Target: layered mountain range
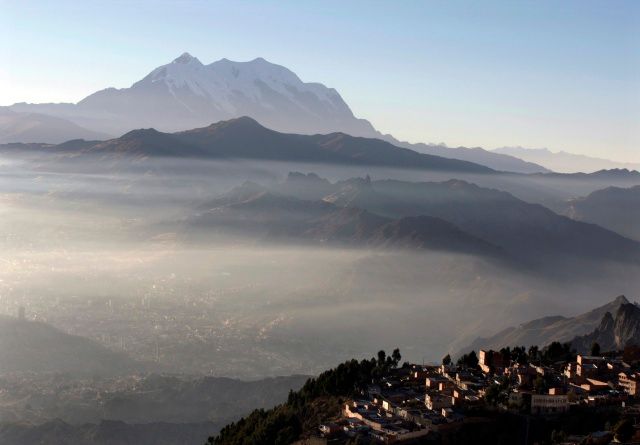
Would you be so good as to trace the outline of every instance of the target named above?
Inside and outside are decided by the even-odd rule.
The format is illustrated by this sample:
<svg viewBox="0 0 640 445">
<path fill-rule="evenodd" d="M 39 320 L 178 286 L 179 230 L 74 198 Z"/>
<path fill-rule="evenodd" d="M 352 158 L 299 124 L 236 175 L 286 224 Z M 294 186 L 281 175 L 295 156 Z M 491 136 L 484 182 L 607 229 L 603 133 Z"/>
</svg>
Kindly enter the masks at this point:
<svg viewBox="0 0 640 445">
<path fill-rule="evenodd" d="M 128 88 L 108 88 L 91 94 L 76 104 L 16 104 L 10 108 L 14 111 L 49 114 L 70 120 L 88 128 L 97 128 L 113 135 L 119 135 L 133 129 L 153 127 L 163 131 L 177 131 L 202 126 L 218 121 L 248 115 L 269 127 L 282 131 L 310 134 L 340 131 L 359 136 L 377 136 L 376 132 L 369 122 L 355 118 L 348 106 L 335 90 L 318 83 L 304 83 L 289 69 L 260 58 L 247 62 L 236 62 L 224 59 L 205 65 L 188 53 L 184 53 L 173 61 L 157 68 Z"/>
<path fill-rule="evenodd" d="M 636 163 L 630 163 L 616 162 L 611 160 L 570 153 L 563 151 L 554 152 L 546 148 L 501 147 L 491 151 L 494 153 L 512 156 L 537 165 L 541 165 L 553 171 L 569 173 L 574 172 L 580 172 L 589 173 L 604 169 L 623 169 L 640 170 L 640 164 Z"/>
<path fill-rule="evenodd" d="M 22 147 L 25 151 L 34 150 L 65 156 L 64 161 L 67 165 L 84 161 L 88 164 L 100 164 L 107 167 L 106 162 L 124 158 L 128 164 L 133 159 L 168 157 L 219 159 L 252 159 L 278 161 L 388 167 L 479 173 L 490 173 L 494 171 L 479 164 L 420 153 L 404 148 L 400 148 L 382 140 L 351 136 L 344 133 L 333 133 L 325 135 L 307 135 L 280 133 L 265 127 L 248 116 L 215 123 L 205 127 L 174 133 L 165 133 L 152 129 L 133 130 L 118 138 L 105 141 L 94 141 L 74 140 L 52 146 L 33 144 Z M 4 150 L 16 151 L 16 145 L 7 145 Z"/>
<path fill-rule="evenodd" d="M 557 263 L 607 260 L 634 263 L 640 262 L 640 244 L 596 225 L 579 222 L 559 215 L 539 205 L 526 203 L 505 192 L 483 188 L 460 180 L 416 183 L 390 180 L 372 181 L 366 177 L 331 183 L 314 175 L 291 174 L 284 183 L 268 187 L 248 183 L 202 205 L 188 220 L 189 231 L 223 230 L 253 234 L 268 239 L 288 238 L 293 240 L 381 247 L 442 250 L 496 256 L 548 265 Z"/>
<path fill-rule="evenodd" d="M 201 206 L 201 211 L 191 217 L 188 222 L 189 233 L 207 231 L 215 229 L 243 234 L 250 233 L 272 241 L 281 241 L 285 240 L 383 248 L 426 249 L 499 256 L 500 249 L 459 229 L 454 225 L 439 218 L 422 215 L 394 219 L 377 215 L 360 208 L 339 205 L 323 200 L 303 200 L 296 197 L 272 192 L 265 187 L 251 183 L 246 183 L 226 194 Z"/>
<path fill-rule="evenodd" d="M 77 103 L 47 104 L 18 103 L 4 109 L 6 113 L 12 112 L 11 125 L 0 125 L 0 142 L 38 142 L 57 143 L 72 139 L 105 139 L 123 134 L 138 128 L 152 128 L 166 132 L 181 131 L 243 116 L 250 116 L 269 128 L 282 132 L 309 134 L 345 133 L 354 136 L 383 139 L 393 144 L 427 154 L 478 163 L 497 170 L 529 173 L 549 171 L 543 167 L 508 155 L 472 148 L 459 147 L 454 149 L 431 144 L 410 144 L 380 133 L 366 120 L 357 118 L 336 90 L 317 83 L 304 83 L 295 73 L 284 67 L 259 58 L 246 62 L 236 62 L 224 59 L 205 65 L 188 53 L 184 53 L 170 63 L 160 66 L 128 88 L 109 88 L 93 93 Z"/>
</svg>

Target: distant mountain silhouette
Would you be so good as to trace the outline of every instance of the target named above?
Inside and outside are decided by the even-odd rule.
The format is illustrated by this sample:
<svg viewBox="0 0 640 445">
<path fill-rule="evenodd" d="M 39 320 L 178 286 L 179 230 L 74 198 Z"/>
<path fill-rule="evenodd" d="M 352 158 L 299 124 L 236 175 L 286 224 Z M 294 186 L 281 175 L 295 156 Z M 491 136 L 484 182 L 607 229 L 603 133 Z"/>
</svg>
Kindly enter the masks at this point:
<svg viewBox="0 0 640 445">
<path fill-rule="evenodd" d="M 77 126 L 76 131 L 65 132 L 66 139 L 61 139 L 61 132 L 53 128 L 49 134 L 44 127 L 35 140 L 33 134 L 4 132 L 0 125 L 0 142 L 38 142 L 57 143 L 67 139 L 108 139 L 86 134 L 86 128 L 104 135 L 118 136 L 135 129 L 152 127 L 164 132 L 174 132 L 207 125 L 212 122 L 248 116 L 277 131 L 302 134 L 326 134 L 339 132 L 355 136 L 383 139 L 395 145 L 427 154 L 482 164 L 493 169 L 523 173 L 544 172 L 545 168 L 512 156 L 495 153 L 479 148 L 451 148 L 426 144 L 409 144 L 378 132 L 367 120 L 357 118 L 336 90 L 317 83 L 304 83 L 289 69 L 259 58 L 246 62 L 236 62 L 224 59 L 205 65 L 188 53 L 184 53 L 171 62 L 155 69 L 128 88 L 109 88 L 93 93 L 76 104 L 37 104 L 17 103 L 4 110 L 51 116 Z M 13 134 L 13 139 L 4 137 Z"/>
<path fill-rule="evenodd" d="M 454 250 L 461 239 L 471 253 L 470 245 L 484 243 L 483 253 L 487 254 L 487 247 L 500 250 L 502 254 L 536 267 L 567 272 L 573 267 L 577 273 L 583 264 L 603 264 L 603 260 L 634 264 L 640 263 L 640 243 L 629 239 L 596 225 L 579 222 L 557 214 L 540 205 L 527 203 L 505 192 L 484 188 L 459 180 L 417 183 L 392 180 L 371 181 L 367 178 L 356 178 L 331 184 L 313 175 L 297 175 L 290 175 L 284 183 L 268 187 L 252 184 L 246 184 L 203 205 L 190 222 L 196 226 L 249 230 L 273 237 L 321 240 L 364 245 L 427 247 L 435 248 L 438 230 L 446 234 L 440 247 L 449 243 L 447 250 Z"/>
<path fill-rule="evenodd" d="M 459 229 L 452 224 L 438 218 L 423 216 L 396 219 L 385 218 L 361 209 L 349 207 L 339 207 L 322 200 L 305 200 L 273 193 L 266 188 L 253 183 L 245 184 L 199 207 L 199 212 L 188 219 L 189 231 L 195 230 L 199 232 L 222 230 L 244 234 L 253 234 L 269 240 L 322 243 L 379 248 L 430 249 L 454 252 L 497 256 L 501 255 L 500 249 Z"/>
<path fill-rule="evenodd" d="M 93 375 L 106 375 L 130 372 L 144 369 L 143 365 L 138 363 L 121 353 L 114 352 L 87 338 L 67 334 L 51 326 L 41 322 L 22 320 L 7 316 L 0 316 L 0 372 L 54 372 Z"/>
<path fill-rule="evenodd" d="M 206 127 L 175 133 L 163 133 L 153 129 L 141 129 L 131 131 L 119 138 L 101 142 L 85 142 L 77 141 L 47 148 L 48 152 L 66 153 L 73 156 L 75 162 L 90 161 L 89 155 L 94 155 L 105 161 L 123 158 L 170 157 L 220 159 L 254 159 L 280 161 L 323 163 L 346 165 L 362 165 L 479 173 L 492 173 L 491 169 L 478 164 L 422 154 L 408 149 L 396 147 L 385 141 L 350 136 L 342 133 L 323 135 L 305 135 L 280 133 L 266 128 L 251 118 L 242 117 L 216 123 Z M 67 158 L 65 162 L 72 162 Z"/>
<path fill-rule="evenodd" d="M 640 241 L 640 185 L 629 188 L 610 187 L 596 191 L 583 198 L 574 199 L 569 201 L 563 213 L 573 219 L 597 224 L 633 239 Z"/>
<path fill-rule="evenodd" d="M 545 148 L 537 149 L 518 147 L 502 147 L 493 150 L 494 153 L 508 155 L 516 157 L 526 161 L 541 165 L 556 172 L 565 173 L 575 173 L 580 172 L 589 173 L 605 169 L 616 169 L 625 168 L 635 170 L 640 169 L 640 164 L 618 162 L 607 159 L 598 158 L 582 155 L 569 153 L 564 151 L 553 152 Z"/>
<path fill-rule="evenodd" d="M 569 177 L 573 178 L 594 179 L 631 179 L 640 180 L 640 172 L 635 170 L 631 170 L 624 168 L 613 168 L 611 169 L 603 169 L 588 173 L 584 173 L 580 172 L 576 173 L 557 173 L 553 172 L 549 173 L 539 173 L 533 175 L 549 178 L 565 178 Z"/>
<path fill-rule="evenodd" d="M 551 172 L 552 170 L 536 163 L 521 159 L 516 156 L 484 149 L 480 147 L 449 147 L 444 145 L 417 143 L 401 142 L 389 135 L 384 135 L 384 139 L 398 146 L 411 149 L 421 153 L 478 163 L 499 171 L 504 171 L 527 174 Z"/>
<path fill-rule="evenodd" d="M 336 205 L 361 208 L 385 217 L 396 218 L 425 215 L 448 221 L 467 233 L 501 248 L 515 258 L 530 259 L 547 266 L 559 261 L 606 260 L 640 262 L 640 244 L 596 225 L 578 222 L 559 215 L 540 205 L 527 203 L 505 192 L 480 187 L 463 181 L 455 180 L 439 183 L 414 183 L 392 180 L 367 182 L 360 179 L 340 183 L 337 191 L 324 199 Z"/>
<path fill-rule="evenodd" d="M 65 119 L 44 114 L 34 113 L 19 113 L 11 111 L 5 108 L 0 108 L 0 144 L 19 142 L 55 144 L 78 138 L 91 139 L 95 140 L 108 138 L 107 134 L 95 131 L 91 131 Z"/>
<path fill-rule="evenodd" d="M 128 88 L 109 88 L 93 93 L 76 104 L 15 104 L 10 108 L 14 111 L 38 112 L 68 119 L 82 126 L 113 135 L 119 135 L 136 128 L 154 127 L 164 131 L 178 131 L 205 125 L 212 122 L 248 115 L 279 131 L 309 134 L 342 131 L 353 135 L 370 137 L 379 135 L 368 121 L 356 118 L 337 91 L 321 84 L 303 82 L 291 71 L 284 67 L 259 58 L 246 62 L 237 62 L 224 59 L 205 65 L 187 52 L 170 62 L 155 69 Z"/>
</svg>

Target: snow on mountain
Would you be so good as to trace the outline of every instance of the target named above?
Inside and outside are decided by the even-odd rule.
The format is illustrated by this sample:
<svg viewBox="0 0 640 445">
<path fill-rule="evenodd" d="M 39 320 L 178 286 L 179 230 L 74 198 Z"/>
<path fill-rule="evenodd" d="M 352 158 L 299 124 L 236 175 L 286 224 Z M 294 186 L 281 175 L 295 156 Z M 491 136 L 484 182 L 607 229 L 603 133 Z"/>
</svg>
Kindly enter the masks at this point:
<svg viewBox="0 0 640 445">
<path fill-rule="evenodd" d="M 245 62 L 237 62 L 224 59 L 205 65 L 197 58 L 185 52 L 174 60 L 153 70 L 146 76 L 127 89 L 108 88 L 89 95 L 77 104 L 15 104 L 9 108 L 17 112 L 46 114 L 67 120 L 83 128 L 113 136 L 119 136 L 134 129 L 151 127 L 166 132 L 182 131 L 207 126 L 212 123 L 247 116 L 251 117 L 267 127 L 280 132 L 306 134 L 325 134 L 340 132 L 355 136 L 383 139 L 393 144 L 431 154 L 482 164 L 493 169 L 526 173 L 547 171 L 542 167 L 522 161 L 514 157 L 490 152 L 480 149 L 444 149 L 435 154 L 434 146 L 402 143 L 389 135 L 382 135 L 366 120 L 357 118 L 336 90 L 319 83 L 304 82 L 289 69 L 260 58 Z"/>
<path fill-rule="evenodd" d="M 153 127 L 165 131 L 180 131 L 242 116 L 250 116 L 268 127 L 279 131 L 305 134 L 328 133 L 339 131 L 359 136 L 377 136 L 378 134 L 368 121 L 356 118 L 336 90 L 317 83 L 305 83 L 296 74 L 284 67 L 259 58 L 246 62 L 236 62 L 224 59 L 205 65 L 188 53 L 184 53 L 170 63 L 160 66 L 129 88 L 119 89 L 110 88 L 94 93 L 78 103 L 74 111 L 77 122 L 88 125 L 87 120 L 92 120 L 91 128 L 102 124 L 101 130 L 115 134 L 120 134 L 135 128 Z"/>
<path fill-rule="evenodd" d="M 291 71 L 284 67 L 268 62 L 261 57 L 248 62 L 235 62 L 225 59 L 205 65 L 188 53 L 184 53 L 172 62 L 157 68 L 142 80 L 134 84 L 131 88 L 143 88 L 146 83 L 164 83 L 174 97 L 178 98 L 187 91 L 192 94 L 209 99 L 218 108 L 234 116 L 241 112 L 242 104 L 239 97 L 277 112 L 278 108 L 270 94 L 277 93 L 304 110 L 321 118 L 324 113 L 315 106 L 319 101 L 328 111 L 337 112 L 353 119 L 352 113 L 336 91 L 317 83 L 304 83 Z"/>
</svg>

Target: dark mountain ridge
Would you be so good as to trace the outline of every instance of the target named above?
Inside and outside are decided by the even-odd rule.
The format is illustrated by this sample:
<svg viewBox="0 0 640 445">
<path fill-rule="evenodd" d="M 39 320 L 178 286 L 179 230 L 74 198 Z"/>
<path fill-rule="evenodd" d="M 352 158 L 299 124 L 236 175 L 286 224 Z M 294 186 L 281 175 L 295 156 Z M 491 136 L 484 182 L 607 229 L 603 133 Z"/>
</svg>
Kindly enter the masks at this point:
<svg viewBox="0 0 640 445">
<path fill-rule="evenodd" d="M 640 186 L 626 188 L 610 187 L 596 191 L 585 197 L 570 200 L 563 213 L 573 219 L 598 224 L 632 239 L 640 240 Z"/>
<path fill-rule="evenodd" d="M 471 235 L 500 247 L 515 258 L 534 259 L 541 264 L 562 260 L 604 259 L 636 263 L 640 263 L 640 243 L 631 240 L 593 224 L 581 223 L 559 215 L 540 205 L 527 203 L 506 192 L 479 187 L 464 181 L 454 180 L 438 183 L 425 182 L 415 183 L 393 180 L 373 181 L 369 183 L 356 180 L 339 183 L 338 190 L 324 199 L 338 206 L 351 206 L 365 209 L 385 217 L 394 218 L 427 215 L 448 221 Z"/>
<path fill-rule="evenodd" d="M 604 267 L 606 261 L 628 265 L 640 265 L 640 244 L 596 225 L 578 222 L 557 214 L 540 205 L 526 203 L 505 192 L 484 188 L 459 180 L 452 180 L 440 183 L 414 183 L 392 180 L 372 181 L 368 178 L 356 178 L 331 184 L 315 175 L 290 174 L 285 182 L 266 187 L 256 184 L 246 184 L 201 205 L 194 216 L 188 219 L 188 226 L 205 232 L 222 228 L 250 231 L 271 239 L 322 242 L 360 246 L 430 248 L 507 256 L 516 265 L 528 264 L 532 271 L 541 268 L 567 277 Z"/>
<path fill-rule="evenodd" d="M 342 133 L 322 135 L 305 135 L 280 133 L 264 127 L 251 118 L 241 117 L 227 121 L 223 121 L 201 128 L 175 133 L 163 133 L 153 129 L 132 130 L 119 138 L 97 143 L 76 143 L 72 146 L 66 144 L 46 148 L 49 152 L 54 151 L 74 155 L 76 161 L 89 160 L 88 154 L 103 157 L 118 157 L 127 155 L 134 158 L 155 157 L 173 157 L 219 159 L 250 159 L 278 161 L 320 163 L 346 165 L 359 165 L 479 173 L 493 173 L 494 171 L 478 164 L 423 154 L 404 148 L 397 147 L 381 140 L 350 136 Z"/>
<path fill-rule="evenodd" d="M 598 327 L 591 333 L 581 336 L 576 337 L 571 343 L 573 348 L 582 353 L 589 353 L 593 344 L 598 343 L 602 351 L 616 351 L 624 349 L 627 346 L 640 346 L 640 308 L 637 304 L 627 303 L 621 304 L 615 311 L 608 311 L 604 314 Z"/>
<path fill-rule="evenodd" d="M 308 242 L 380 248 L 430 249 L 495 256 L 501 256 L 501 250 L 482 240 L 469 235 L 447 221 L 423 215 L 415 217 L 394 219 L 383 217 L 362 209 L 351 207 L 339 207 L 324 200 L 305 200 L 272 192 L 267 188 L 254 183 L 246 183 L 225 194 L 199 206 L 199 212 L 187 219 L 187 227 L 200 233 L 221 230 L 244 234 L 250 233 L 269 240 Z"/>
<path fill-rule="evenodd" d="M 145 365 L 136 361 L 121 353 L 114 352 L 87 338 L 67 334 L 45 323 L 19 319 L 7 316 L 0 316 L 0 373 L 11 372 L 27 372 L 36 370 L 40 372 L 55 372 L 77 374 L 83 374 L 110 375 L 145 370 Z"/>
</svg>

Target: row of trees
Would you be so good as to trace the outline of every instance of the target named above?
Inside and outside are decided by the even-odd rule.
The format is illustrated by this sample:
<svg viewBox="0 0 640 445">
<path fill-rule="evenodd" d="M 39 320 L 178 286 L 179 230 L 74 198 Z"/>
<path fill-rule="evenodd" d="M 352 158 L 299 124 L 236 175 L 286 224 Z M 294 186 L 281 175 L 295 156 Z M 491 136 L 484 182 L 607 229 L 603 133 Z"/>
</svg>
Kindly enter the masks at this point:
<svg viewBox="0 0 640 445">
<path fill-rule="evenodd" d="M 376 357 L 359 361 L 354 359 L 341 364 L 335 368 L 321 373 L 318 377 L 309 379 L 299 391 L 290 391 L 287 402 L 269 410 L 254 410 L 250 415 L 224 427 L 217 436 L 208 438 L 207 445 L 252 445 L 265 444 L 288 445 L 297 440 L 308 425 L 316 425 L 328 417 L 337 416 L 340 408 L 339 399 L 357 395 L 370 384 L 377 382 L 392 369 L 397 368 L 401 358 L 400 349 L 395 349 L 389 357 L 384 351 L 379 351 Z"/>
<path fill-rule="evenodd" d="M 529 364 L 536 364 L 549 365 L 561 361 L 565 362 L 574 360 L 576 356 L 576 352 L 571 347 L 570 343 L 553 342 L 541 350 L 538 346 L 531 346 L 527 349 L 525 346 L 507 347 L 503 348 L 499 351 L 502 356 L 509 359 L 510 361 L 524 365 Z M 456 365 L 472 369 L 477 367 L 479 362 L 475 350 L 463 355 L 457 360 Z M 595 342 L 592 348 L 592 355 L 600 355 L 600 346 Z M 452 357 L 448 354 L 442 360 L 443 364 L 448 365 L 452 363 Z"/>
</svg>

